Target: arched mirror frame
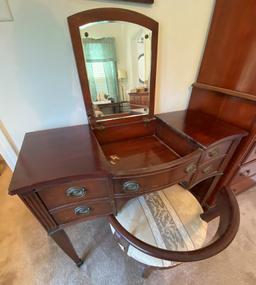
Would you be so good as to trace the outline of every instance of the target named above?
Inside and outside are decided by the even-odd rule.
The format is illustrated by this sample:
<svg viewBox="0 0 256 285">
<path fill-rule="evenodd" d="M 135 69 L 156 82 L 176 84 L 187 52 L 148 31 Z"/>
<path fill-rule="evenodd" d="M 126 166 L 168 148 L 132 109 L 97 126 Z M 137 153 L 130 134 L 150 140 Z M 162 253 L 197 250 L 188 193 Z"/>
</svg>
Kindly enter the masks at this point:
<svg viewBox="0 0 256 285">
<path fill-rule="evenodd" d="M 68 21 L 72 43 L 77 67 L 84 101 L 90 125 L 94 128 L 98 126 L 116 124 L 120 124 L 133 121 L 149 120 L 154 117 L 155 89 L 156 79 L 157 54 L 158 32 L 158 23 L 152 19 L 142 14 L 130 10 L 115 8 L 100 8 L 98 9 L 94 9 L 81 12 L 68 17 Z M 149 104 L 149 113 L 135 116 L 129 116 L 112 120 L 110 119 L 97 119 L 95 116 L 92 103 L 86 69 L 86 67 L 79 27 L 94 22 L 99 22 L 102 21 L 123 21 L 140 25 L 152 31 L 151 56 L 150 83 L 150 87 L 149 91 L 150 95 Z"/>
</svg>

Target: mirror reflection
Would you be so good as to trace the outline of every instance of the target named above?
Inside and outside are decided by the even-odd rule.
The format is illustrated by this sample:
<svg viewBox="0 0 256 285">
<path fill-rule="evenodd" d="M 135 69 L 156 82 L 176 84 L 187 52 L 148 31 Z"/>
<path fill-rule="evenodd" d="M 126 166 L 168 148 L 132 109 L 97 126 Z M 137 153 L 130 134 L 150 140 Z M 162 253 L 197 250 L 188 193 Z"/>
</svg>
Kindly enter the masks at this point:
<svg viewBox="0 0 256 285">
<path fill-rule="evenodd" d="M 152 32 L 148 29 L 142 26 L 127 22 L 119 21 L 111 22 L 105 21 L 101 22 L 91 23 L 80 27 L 80 32 L 83 48 L 86 65 L 87 75 L 94 112 L 97 119 L 101 119 L 148 114 L 149 110 L 149 100 L 151 60 L 151 48 Z"/>
</svg>

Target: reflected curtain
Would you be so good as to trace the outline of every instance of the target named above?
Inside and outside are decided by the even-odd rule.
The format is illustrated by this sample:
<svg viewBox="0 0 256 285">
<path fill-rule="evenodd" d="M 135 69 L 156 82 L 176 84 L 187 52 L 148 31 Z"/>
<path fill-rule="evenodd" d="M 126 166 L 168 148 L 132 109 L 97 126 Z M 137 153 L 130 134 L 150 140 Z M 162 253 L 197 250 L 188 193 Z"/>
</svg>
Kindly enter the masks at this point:
<svg viewBox="0 0 256 285">
<path fill-rule="evenodd" d="M 93 72 L 92 63 L 99 62 L 103 63 L 105 78 L 109 96 L 114 99 L 115 103 L 119 101 L 119 93 L 117 71 L 117 62 L 116 53 L 115 38 L 110 37 L 108 38 L 95 39 L 89 38 L 83 39 L 84 54 L 85 54 L 88 77 L 91 94 L 94 101 L 96 101 L 97 95 L 97 91 L 96 84 Z"/>
</svg>

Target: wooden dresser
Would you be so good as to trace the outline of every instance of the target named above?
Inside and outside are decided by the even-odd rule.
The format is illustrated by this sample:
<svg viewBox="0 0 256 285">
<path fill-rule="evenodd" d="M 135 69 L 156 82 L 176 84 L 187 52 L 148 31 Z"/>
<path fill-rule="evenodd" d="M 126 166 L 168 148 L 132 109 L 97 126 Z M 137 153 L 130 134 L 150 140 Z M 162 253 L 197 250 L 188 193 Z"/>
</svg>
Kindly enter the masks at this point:
<svg viewBox="0 0 256 285">
<path fill-rule="evenodd" d="M 205 112 L 236 126 L 243 128 L 249 132 L 249 136 L 244 139 L 235 154 L 225 176 L 220 182 L 218 186 L 228 185 L 231 189 L 237 193 L 244 191 L 255 185 L 256 177 L 255 158 L 256 130 L 256 62 L 256 2 L 249 0 L 217 0 L 205 50 L 197 80 L 193 87 L 192 93 L 188 108 L 190 110 L 196 110 Z"/>
<path fill-rule="evenodd" d="M 135 93 L 130 93 L 128 94 L 130 98 L 131 109 L 141 107 L 147 107 L 149 104 L 149 92 L 133 92 Z"/>
</svg>

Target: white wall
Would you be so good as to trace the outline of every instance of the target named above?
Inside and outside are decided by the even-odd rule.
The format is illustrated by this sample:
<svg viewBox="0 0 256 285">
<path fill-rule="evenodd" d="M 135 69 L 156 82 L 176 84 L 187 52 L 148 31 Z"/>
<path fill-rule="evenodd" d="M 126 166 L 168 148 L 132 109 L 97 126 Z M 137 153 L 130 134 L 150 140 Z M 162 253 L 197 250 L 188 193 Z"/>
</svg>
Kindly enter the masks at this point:
<svg viewBox="0 0 256 285">
<path fill-rule="evenodd" d="M 88 9 L 100 7 L 121 7 L 137 11 L 149 16 L 158 21 L 160 25 L 158 66 L 156 96 L 156 113 L 182 109 L 186 108 L 189 98 L 190 86 L 194 81 L 198 71 L 215 0 L 155 0 L 154 6 L 114 1 L 80 0 L 8 0 L 14 17 L 14 22 L 0 23 L 0 119 L 12 138 L 18 149 L 20 149 L 25 132 L 42 129 L 86 123 L 87 121 L 73 55 L 66 17 L 75 13 Z"/>
</svg>

